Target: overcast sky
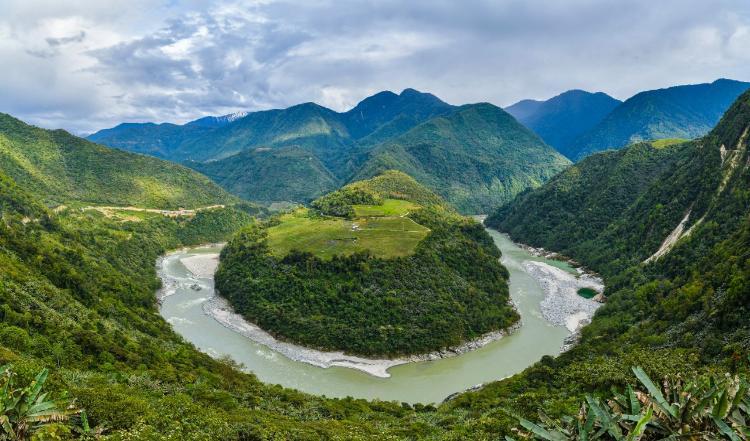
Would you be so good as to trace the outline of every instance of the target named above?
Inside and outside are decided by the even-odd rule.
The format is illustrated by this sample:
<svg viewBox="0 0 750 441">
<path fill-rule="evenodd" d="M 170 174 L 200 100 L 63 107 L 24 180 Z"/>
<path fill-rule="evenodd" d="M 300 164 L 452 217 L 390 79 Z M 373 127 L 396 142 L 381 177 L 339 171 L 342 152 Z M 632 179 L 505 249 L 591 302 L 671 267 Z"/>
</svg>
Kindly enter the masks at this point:
<svg viewBox="0 0 750 441">
<path fill-rule="evenodd" d="M 0 110 L 49 129 L 61 127 L 76 133 L 92 131 L 126 121 L 184 122 L 204 115 L 284 107 L 309 100 L 339 110 L 346 110 L 363 98 L 381 90 L 399 91 L 408 87 L 431 92 L 452 104 L 485 101 L 504 106 L 524 98 L 545 99 L 572 88 L 606 92 L 622 100 L 639 91 L 679 84 L 709 82 L 721 77 L 750 81 L 750 0 L 545 0 L 449 1 L 433 0 L 323 1 L 79 0 L 0 0 Z"/>
</svg>

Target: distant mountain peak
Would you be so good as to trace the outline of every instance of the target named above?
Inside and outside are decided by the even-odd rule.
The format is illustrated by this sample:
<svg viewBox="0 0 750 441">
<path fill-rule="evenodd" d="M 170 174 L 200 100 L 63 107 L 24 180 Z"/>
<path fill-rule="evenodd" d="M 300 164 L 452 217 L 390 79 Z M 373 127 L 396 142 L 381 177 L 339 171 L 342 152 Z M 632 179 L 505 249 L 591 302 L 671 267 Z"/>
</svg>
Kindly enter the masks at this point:
<svg viewBox="0 0 750 441">
<path fill-rule="evenodd" d="M 523 100 L 504 109 L 511 114 L 520 122 L 538 134 L 550 145 L 557 149 L 566 156 L 571 157 L 570 148 L 573 141 L 596 125 L 622 102 L 602 92 L 590 92 L 579 89 L 571 89 L 544 101 L 528 100 Z"/>
</svg>

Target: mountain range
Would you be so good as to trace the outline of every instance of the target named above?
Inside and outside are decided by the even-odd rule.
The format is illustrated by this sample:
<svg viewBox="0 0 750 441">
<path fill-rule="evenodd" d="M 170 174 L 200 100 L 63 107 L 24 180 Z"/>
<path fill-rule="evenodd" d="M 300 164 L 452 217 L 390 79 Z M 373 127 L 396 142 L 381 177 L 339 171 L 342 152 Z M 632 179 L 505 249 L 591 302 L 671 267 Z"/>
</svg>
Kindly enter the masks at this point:
<svg viewBox="0 0 750 441">
<path fill-rule="evenodd" d="M 570 90 L 545 101 L 529 100 L 524 100 L 504 109 L 516 118 L 521 123 L 535 132 L 550 145 L 554 147 L 567 157 L 574 158 L 575 142 L 579 137 L 593 128 L 600 122 L 622 102 L 602 92 L 593 93 L 580 90 Z"/>
<path fill-rule="evenodd" d="M 720 118 L 739 95 L 750 88 L 750 83 L 726 79 L 720 79 L 710 83 L 674 86 L 669 88 L 640 92 L 622 103 L 602 93 L 592 93 L 576 90 L 566 92 L 546 101 L 523 100 L 505 109 L 571 160 L 576 161 L 593 153 L 607 149 L 620 148 L 635 142 L 669 138 L 693 139 L 705 135 L 718 123 Z"/>
<path fill-rule="evenodd" d="M 265 202 L 280 201 L 307 202 L 352 180 L 372 177 L 387 169 L 397 169 L 413 175 L 417 180 L 440 194 L 464 212 L 475 213 L 485 212 L 507 201 L 526 188 L 539 185 L 570 163 L 500 108 L 486 103 L 457 106 L 448 104 L 431 94 L 406 89 L 399 94 L 385 91 L 367 98 L 347 112 L 337 112 L 313 103 L 306 103 L 283 109 L 253 112 L 241 117 L 204 118 L 180 126 L 172 124 L 124 124 L 95 133 L 88 138 L 112 147 L 149 154 L 184 163 L 204 173 L 231 192 L 246 199 Z"/>
</svg>

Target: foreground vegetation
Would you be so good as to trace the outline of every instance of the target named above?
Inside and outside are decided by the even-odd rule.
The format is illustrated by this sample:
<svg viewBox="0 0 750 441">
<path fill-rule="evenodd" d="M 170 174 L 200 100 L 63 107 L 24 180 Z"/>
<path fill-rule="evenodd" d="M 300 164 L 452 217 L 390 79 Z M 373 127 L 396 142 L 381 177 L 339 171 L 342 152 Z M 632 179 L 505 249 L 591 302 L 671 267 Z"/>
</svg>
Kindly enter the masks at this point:
<svg viewBox="0 0 750 441">
<path fill-rule="evenodd" d="M 389 356 L 429 352 L 455 346 L 489 332 L 506 328 L 519 319 L 509 303 L 507 272 L 498 262 L 499 252 L 480 224 L 457 215 L 442 204 L 418 206 L 417 202 L 440 202 L 403 173 L 392 172 L 371 181 L 363 181 L 326 196 L 312 204 L 319 210 L 318 214 L 304 211 L 284 216 L 269 227 L 256 225 L 246 228 L 225 247 L 216 277 L 217 288 L 247 319 L 278 336 L 312 347 L 369 356 Z M 375 216 L 350 220 L 339 216 L 354 216 L 364 211 Z M 414 200 L 401 201 L 382 197 L 396 195 Z"/>
</svg>

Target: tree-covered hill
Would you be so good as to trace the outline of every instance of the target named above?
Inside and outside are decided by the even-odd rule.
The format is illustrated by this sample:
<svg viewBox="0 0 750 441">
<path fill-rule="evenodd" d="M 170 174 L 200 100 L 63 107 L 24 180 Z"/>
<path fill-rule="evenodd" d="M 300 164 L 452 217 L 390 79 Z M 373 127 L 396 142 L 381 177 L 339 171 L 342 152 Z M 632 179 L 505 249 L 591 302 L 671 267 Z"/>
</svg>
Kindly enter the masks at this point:
<svg viewBox="0 0 750 441">
<path fill-rule="evenodd" d="M 62 130 L 49 131 L 28 125 L 6 114 L 0 114 L 0 170 L 29 192 L 42 197 L 46 204 L 57 205 L 72 202 L 112 205 L 134 205 L 151 208 L 189 208 L 233 202 L 237 200 L 204 176 L 188 168 L 148 156 L 130 153 L 102 146 L 74 136 Z"/>
<path fill-rule="evenodd" d="M 712 83 L 678 86 L 668 88 L 642 92 L 630 98 L 615 109 L 595 127 L 572 142 L 568 156 L 574 160 L 578 160 L 595 152 L 607 149 L 620 148 L 635 142 L 667 138 L 682 138 L 691 139 L 705 135 L 717 124 L 724 113 L 740 94 L 750 88 L 750 83 L 724 79 L 719 79 Z"/>
<path fill-rule="evenodd" d="M 245 199 L 262 202 L 287 201 L 305 201 L 335 190 L 341 183 L 312 152 L 306 149 L 292 146 L 272 149 L 266 148 L 258 148 L 244 151 L 228 158 L 202 163 L 196 161 L 186 164 L 209 177 L 228 191 Z"/>
<path fill-rule="evenodd" d="M 602 235 L 607 233 L 613 222 L 624 216 L 627 211 L 652 185 L 665 180 L 677 162 L 686 157 L 693 147 L 691 143 L 682 143 L 659 148 L 650 143 L 643 142 L 621 150 L 604 152 L 590 156 L 560 173 L 541 188 L 527 191 L 489 216 L 486 221 L 487 225 L 508 233 L 521 242 L 556 250 L 564 254 L 578 256 Z"/>
<path fill-rule="evenodd" d="M 374 148 L 367 156 L 355 179 L 361 179 L 371 177 L 390 169 L 401 170 L 443 197 L 461 211 L 469 213 L 484 213 L 512 199 L 515 195 L 528 188 L 537 187 L 568 165 L 569 161 L 547 145 L 536 135 L 520 124 L 506 112 L 496 106 L 487 103 L 464 106 L 454 112 L 428 120 L 404 134 Z"/>
<path fill-rule="evenodd" d="M 506 269 L 498 262 L 499 252 L 480 224 L 455 214 L 439 198 L 402 173 L 390 172 L 371 180 L 351 184 L 314 202 L 315 210 L 292 213 L 264 225 L 247 228 L 230 241 L 221 254 L 221 263 L 216 275 L 216 286 L 238 312 L 271 333 L 307 346 L 368 356 L 388 356 L 425 353 L 454 347 L 490 332 L 507 328 L 519 319 L 509 300 Z"/>
<path fill-rule="evenodd" d="M 489 224 L 506 231 L 519 241 L 564 252 L 607 276 L 610 301 L 584 333 L 584 337 L 616 336 L 617 340 L 661 347 L 684 347 L 698 349 L 703 360 L 720 361 L 747 354 L 750 347 L 750 329 L 746 320 L 749 305 L 750 211 L 750 172 L 748 150 L 748 133 L 750 129 L 750 92 L 746 92 L 732 105 L 715 129 L 703 138 L 658 150 L 641 143 L 620 152 L 611 152 L 592 156 L 541 188 L 504 207 L 489 220 Z M 573 239 L 559 238 L 566 231 L 573 232 Z"/>
<path fill-rule="evenodd" d="M 572 144 L 576 139 L 594 127 L 622 102 L 602 92 L 593 93 L 580 90 L 571 90 L 544 101 L 524 100 L 505 108 L 507 112 L 514 116 L 518 121 L 539 135 L 546 143 L 555 148 L 567 157 L 572 159 L 571 149 L 576 148 Z"/>
</svg>

